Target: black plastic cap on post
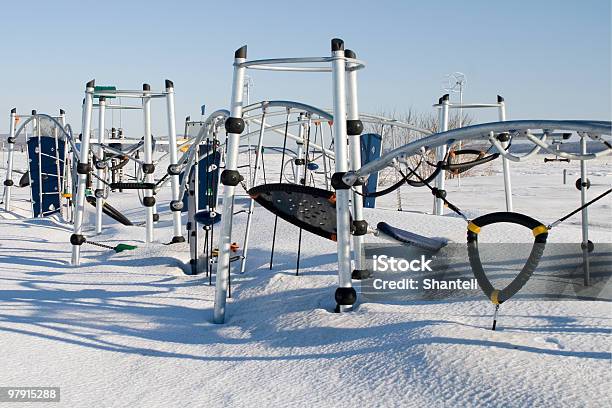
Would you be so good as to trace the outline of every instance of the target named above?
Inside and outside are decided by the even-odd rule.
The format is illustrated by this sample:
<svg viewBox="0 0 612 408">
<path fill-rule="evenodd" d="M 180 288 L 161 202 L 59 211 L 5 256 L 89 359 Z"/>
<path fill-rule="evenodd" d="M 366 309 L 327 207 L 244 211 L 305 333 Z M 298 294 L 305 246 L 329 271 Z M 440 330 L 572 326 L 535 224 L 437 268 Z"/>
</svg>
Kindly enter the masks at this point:
<svg viewBox="0 0 612 408">
<path fill-rule="evenodd" d="M 450 94 L 444 94 L 441 99 L 443 101 L 441 102 L 448 101 L 449 101 L 450 96 L 448 95 Z"/>
<path fill-rule="evenodd" d="M 104 102 L 106 101 L 106 97 L 104 96 L 99 96 L 98 98 L 99 102 Z"/>
<path fill-rule="evenodd" d="M 66 112 L 62 109 L 60 109 L 59 112 L 60 115 L 64 115 L 65 113 Z"/>
<path fill-rule="evenodd" d="M 95 79 L 94 79 L 90 80 L 90 81 L 86 83 L 86 88 L 94 88 L 95 86 Z"/>
<path fill-rule="evenodd" d="M 244 45 L 235 51 L 234 58 L 246 58 L 247 56 L 247 45 Z"/>
<path fill-rule="evenodd" d="M 502 96 L 498 95 L 497 96 L 497 102 L 500 103 L 504 102 L 504 98 Z"/>
<path fill-rule="evenodd" d="M 190 116 L 187 116 L 185 119 L 186 122 L 189 122 L 190 120 Z"/>
<path fill-rule="evenodd" d="M 347 49 L 344 54 L 345 54 L 345 57 L 348 58 L 355 59 L 356 57 L 356 53 L 354 51 Z"/>
<path fill-rule="evenodd" d="M 143 87 L 143 91 L 150 91 L 151 89 L 150 85 L 145 83 L 144 82 L 142 89 Z"/>
<path fill-rule="evenodd" d="M 15 114 L 17 112 L 16 108 L 12 108 L 11 110 L 11 114 Z"/>
<path fill-rule="evenodd" d="M 337 51 L 343 51 L 344 49 L 344 42 L 343 40 L 338 38 L 335 38 L 331 40 L 331 48 L 332 52 Z"/>
<path fill-rule="evenodd" d="M 37 113 L 37 111 L 36 110 L 32 110 L 31 113 L 31 115 L 36 115 Z"/>
<path fill-rule="evenodd" d="M 168 79 L 165 80 L 165 85 L 166 89 L 170 88 L 174 88 L 174 86 L 173 81 L 172 81 Z"/>
</svg>

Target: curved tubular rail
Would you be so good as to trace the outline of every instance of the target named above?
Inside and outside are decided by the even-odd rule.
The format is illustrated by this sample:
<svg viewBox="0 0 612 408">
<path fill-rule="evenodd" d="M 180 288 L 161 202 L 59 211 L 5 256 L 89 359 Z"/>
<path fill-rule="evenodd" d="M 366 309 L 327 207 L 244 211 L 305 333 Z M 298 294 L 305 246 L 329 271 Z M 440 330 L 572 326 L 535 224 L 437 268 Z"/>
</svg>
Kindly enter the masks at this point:
<svg viewBox="0 0 612 408">
<path fill-rule="evenodd" d="M 390 165 L 395 159 L 412 155 L 416 153 L 422 148 L 430 149 L 451 142 L 472 139 L 488 139 L 490 132 L 498 133 L 508 131 L 526 131 L 530 129 L 560 129 L 581 132 L 588 132 L 604 134 L 611 134 L 612 122 L 581 121 L 531 120 L 518 120 L 516 121 L 509 121 L 486 123 L 465 127 L 431 135 L 404 145 L 389 152 L 379 158 L 365 165 L 358 170 L 349 172 L 343 177 L 343 181 L 349 185 L 353 185 L 359 180 L 364 181 L 370 173 L 379 171 Z"/>
<path fill-rule="evenodd" d="M 243 113 L 259 109 L 267 108 L 280 107 L 290 109 L 296 109 L 304 112 L 308 112 L 316 114 L 323 119 L 329 120 L 333 120 L 333 115 L 326 111 L 317 107 L 303 103 L 294 101 L 282 100 L 273 100 L 271 101 L 263 101 L 255 103 L 248 105 L 243 108 Z"/>
<path fill-rule="evenodd" d="M 189 175 L 195 162 L 199 157 L 198 151 L 200 142 L 204 139 L 205 135 L 210 134 L 213 130 L 213 126 L 219 121 L 225 121 L 230 116 L 230 112 L 224 109 L 220 109 L 210 114 L 204 122 L 201 128 L 187 152 L 180 158 L 176 167 L 186 175 Z M 185 175 L 179 189 L 178 201 L 182 201 L 187 188 L 187 184 L 189 177 Z M 163 186 L 164 183 L 160 184 Z"/>
<path fill-rule="evenodd" d="M 488 139 L 491 144 L 497 149 L 498 153 L 507 159 L 514 162 L 520 162 L 529 159 L 539 153 L 542 148 L 538 145 L 534 146 L 526 155 L 518 156 L 508 152 L 495 137 L 492 131 Z M 547 133 L 542 134 L 541 142 L 545 141 L 547 137 Z"/>
<path fill-rule="evenodd" d="M 365 68 L 365 63 L 360 60 L 343 57 L 303 57 L 299 58 L 287 58 L 265 59 L 247 61 L 234 65 L 241 68 L 276 71 L 301 72 L 332 72 L 331 62 L 337 59 L 341 59 L 345 61 L 346 65 L 346 71 L 352 71 Z M 290 66 L 293 64 L 315 64 L 318 63 L 330 63 L 330 66 L 316 66 L 312 67 L 304 66 Z"/>
<path fill-rule="evenodd" d="M 395 119 L 389 118 L 383 116 L 370 114 L 366 113 L 361 113 L 359 114 L 361 121 L 369 123 L 377 123 L 382 125 L 393 126 L 410 130 L 412 130 L 425 135 L 432 135 L 433 132 L 419 127 L 410 123 L 401 121 Z"/>
<path fill-rule="evenodd" d="M 596 153 L 582 154 L 573 154 L 565 152 L 555 150 L 550 148 L 548 144 L 542 142 L 534 136 L 526 132 L 525 137 L 531 141 L 535 144 L 539 146 L 548 153 L 561 157 L 573 160 L 588 160 L 611 154 L 612 152 L 610 149 L 601 151 Z"/>
<path fill-rule="evenodd" d="M 37 118 L 46 118 L 50 120 L 60 129 L 61 129 L 64 135 L 68 139 L 72 139 L 72 134 L 71 127 L 67 124 L 68 130 L 54 117 L 46 114 L 36 114 L 34 115 L 28 115 L 28 117 L 20 126 L 15 133 L 15 137 L 16 139 L 28 123 Z"/>
<path fill-rule="evenodd" d="M 52 121 L 62 132 L 65 138 L 69 143 L 77 159 L 81 158 L 80 157 L 80 153 L 76 146 L 73 135 L 72 129 L 69 123 L 64 126 L 58 121 L 56 117 L 46 114 L 38 114 L 33 115 L 27 115 L 27 119 L 22 123 L 15 133 L 15 140 L 19 136 L 28 123 L 37 118 L 46 118 Z M 20 115 L 20 117 L 24 117 L 26 115 Z"/>
</svg>

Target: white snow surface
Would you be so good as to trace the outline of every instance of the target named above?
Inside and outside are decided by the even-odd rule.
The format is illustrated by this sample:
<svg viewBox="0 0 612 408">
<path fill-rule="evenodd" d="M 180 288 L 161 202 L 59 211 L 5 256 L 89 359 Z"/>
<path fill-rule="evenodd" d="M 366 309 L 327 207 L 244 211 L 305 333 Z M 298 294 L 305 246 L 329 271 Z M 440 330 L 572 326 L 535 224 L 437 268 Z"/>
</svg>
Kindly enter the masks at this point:
<svg viewBox="0 0 612 408">
<path fill-rule="evenodd" d="M 496 406 L 519 407 L 611 407 L 611 303 L 591 301 L 508 301 L 501 309 L 499 331 L 490 331 L 492 305 L 484 296 L 479 301 L 416 302 L 401 304 L 361 303 L 353 313 L 332 314 L 337 276 L 335 243 L 307 233 L 303 234 L 300 276 L 294 276 L 298 228 L 279 220 L 273 270 L 268 269 L 274 215 L 256 206 L 247 272 L 240 276 L 235 263 L 226 325 L 211 324 L 214 290 L 204 275 L 186 276 L 189 258 L 188 244 L 162 245 L 172 237 L 167 189 L 158 196 L 161 219 L 156 228 L 156 243 L 144 245 L 144 227 L 124 227 L 105 217 L 105 232 L 94 239 L 113 245 L 120 242 L 135 243 L 140 248 L 118 254 L 88 245 L 83 246 L 82 267 L 70 267 L 70 225 L 57 218 L 29 219 L 26 189 L 15 188 L 15 212 L 0 211 L 0 343 L 0 386 L 61 386 L 61 401 L 48 406 L 67 407 L 203 407 L 362 406 L 367 407 Z M 547 224 L 579 206 L 581 197 L 573 185 L 579 171 L 578 162 L 543 164 L 540 159 L 512 166 L 515 208 Z M 381 221 L 427 236 L 439 236 L 461 242 L 465 237 L 465 221 L 453 215 L 437 217 L 424 213 L 431 210 L 431 194 L 424 188 L 402 187 L 402 212 L 397 212 L 395 192 L 379 200 L 381 209 L 364 211 L 371 226 Z M 471 217 L 505 209 L 499 161 L 491 163 L 489 175 L 447 181 L 449 198 Z M 612 242 L 611 200 L 609 196 L 590 207 L 592 241 Z M 480 239 L 486 242 L 530 242 L 530 232 L 505 226 L 489 226 Z M 607 189 L 612 182 L 612 169 L 608 161 L 589 162 L 590 196 Z M 550 242 L 580 242 L 580 215 L 575 216 L 550 232 Z M 134 193 L 112 194 L 108 201 L 134 219 L 142 221 L 144 213 Z M 236 215 L 232 239 L 242 244 L 246 214 Z M 245 209 L 249 201 L 241 190 L 234 209 Z M 562 168 L 569 170 L 568 184 L 562 185 Z"/>
</svg>

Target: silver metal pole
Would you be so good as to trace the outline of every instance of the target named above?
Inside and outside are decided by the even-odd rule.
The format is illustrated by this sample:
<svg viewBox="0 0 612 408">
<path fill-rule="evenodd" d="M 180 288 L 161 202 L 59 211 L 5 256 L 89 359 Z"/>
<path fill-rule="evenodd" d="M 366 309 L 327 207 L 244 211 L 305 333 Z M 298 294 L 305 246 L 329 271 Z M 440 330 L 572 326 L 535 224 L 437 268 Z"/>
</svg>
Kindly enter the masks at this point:
<svg viewBox="0 0 612 408">
<path fill-rule="evenodd" d="M 96 234 L 100 234 L 102 231 L 102 220 L 104 200 L 103 196 L 104 186 L 102 182 L 103 170 L 96 166 L 95 170 L 96 178 L 95 192 L 96 202 Z M 98 160 L 103 160 L 104 151 L 102 148 L 102 143 L 104 142 L 105 130 L 106 97 L 100 96 L 98 110 L 99 110 L 98 131 L 98 146 L 94 149 L 96 150 L 95 154 Z"/>
<path fill-rule="evenodd" d="M 235 180 L 229 180 L 223 184 L 224 178 L 233 179 L 237 174 L 238 155 L 239 151 L 240 135 L 244 129 L 244 122 L 242 118 L 244 78 L 246 67 L 238 66 L 246 61 L 248 47 L 244 46 L 234 52 L 234 68 L 230 117 L 226 121 L 227 145 L 225 169 L 221 177 L 224 188 L 222 214 L 222 220 L 218 244 L 219 251 L 216 276 L 216 286 L 213 319 L 214 323 L 223 323 L 225 319 L 225 311 L 230 269 L 230 250 L 233 215 L 233 206 L 235 191 Z"/>
<path fill-rule="evenodd" d="M 16 108 L 12 108 L 10 115 L 9 127 L 8 148 L 8 159 L 6 177 L 4 184 L 5 188 L 4 195 L 4 207 L 5 211 L 11 211 L 11 197 L 13 181 L 12 178 L 14 158 L 15 133 L 16 121 L 17 114 L 16 113 Z"/>
<path fill-rule="evenodd" d="M 297 150 L 297 156 L 298 162 L 294 162 L 294 183 L 299 184 L 300 182 L 302 165 L 298 164 L 303 159 L 304 153 L 303 147 L 304 145 L 304 139 L 305 129 L 306 123 L 300 123 L 298 130 L 298 136 L 301 140 L 296 140 Z M 301 122 L 305 119 L 305 115 L 302 113 L 300 113 L 298 119 L 299 122 Z M 284 163 L 280 165 L 284 166 Z M 304 170 L 304 175 L 306 173 Z M 305 153 L 308 154 L 308 152 Z"/>
<path fill-rule="evenodd" d="M 588 218 L 588 207 L 586 207 L 581 210 L 582 245 L 581 245 L 583 256 L 584 282 L 585 287 L 590 285 L 590 266 L 589 255 Z M 587 193 L 588 183 L 586 161 L 581 159 L 580 166 L 581 177 L 580 180 L 581 187 L 580 191 L 581 195 L 581 205 L 584 206 L 587 201 Z M 587 146 L 586 135 L 582 134 L 580 142 L 581 154 L 587 154 Z"/>
<path fill-rule="evenodd" d="M 80 247 L 84 241 L 82 233 L 82 228 L 87 177 L 90 170 L 89 166 L 89 155 L 90 141 L 91 123 L 93 104 L 93 98 L 95 81 L 93 80 L 86 84 L 85 95 L 82 118 L 82 136 L 79 158 L 79 162 L 77 167 L 78 181 L 77 193 L 75 203 L 74 226 L 74 232 L 71 237 L 72 249 L 72 265 L 77 266 L 80 264 Z"/>
<path fill-rule="evenodd" d="M 144 182 L 149 183 L 154 183 L 153 173 L 148 170 L 148 166 L 152 165 L 153 159 L 152 143 L 151 120 L 151 97 L 147 95 L 150 94 L 150 84 L 143 84 L 143 91 L 142 104 L 144 116 L 144 134 L 143 157 L 144 164 L 143 164 L 142 168 L 144 176 Z M 147 188 L 144 192 L 144 202 L 146 210 L 146 228 L 145 243 L 151 243 L 154 239 L 154 209 L 155 199 L 153 196 L 153 190 Z"/>
<path fill-rule="evenodd" d="M 340 312 L 351 309 L 356 299 L 356 294 L 352 286 L 351 276 L 350 233 L 350 190 L 348 186 L 336 185 L 337 234 L 338 278 L 338 286 L 335 296 L 337 303 L 336 311 Z M 331 42 L 332 66 L 333 112 L 333 125 L 335 141 L 334 145 L 335 151 L 335 172 L 342 174 L 348 171 L 348 159 L 346 113 L 346 64 L 344 58 L 344 41 L 334 38 Z"/>
<path fill-rule="evenodd" d="M 502 165 L 504 181 L 504 186 L 506 206 L 506 211 L 511 212 L 513 211 L 513 204 L 511 183 L 510 164 L 509 160 L 505 157 L 502 156 Z M 498 95 L 497 97 L 497 101 L 499 105 L 499 121 L 506 121 L 506 114 L 504 98 Z M 503 142 L 502 146 L 505 150 L 508 146 L 509 142 Z"/>
<path fill-rule="evenodd" d="M 445 93 L 440 100 L 439 121 L 439 132 L 445 132 L 448 130 L 449 112 L 449 95 Z M 434 197 L 434 215 L 444 215 L 444 208 L 442 199 Z M 436 161 L 438 162 L 444 160 L 447 152 L 447 147 L 445 143 L 436 148 Z M 445 171 L 441 171 L 436 178 L 436 187 L 440 190 L 445 190 L 445 178 L 446 174 Z"/>
<path fill-rule="evenodd" d="M 247 214 L 247 218 L 241 263 L 240 270 L 241 275 L 246 269 L 246 263 L 249 245 L 249 240 L 255 201 L 251 199 L 249 204 L 249 208 Z M 255 160 L 252 183 L 252 186 L 257 185 L 260 167 L 260 157 L 262 153 L 263 141 L 263 136 L 265 132 L 265 127 L 266 111 L 264 107 L 264 112 L 261 118 L 261 125 L 258 138 L 257 149 L 255 153 Z"/>
<path fill-rule="evenodd" d="M 39 217 L 44 217 L 43 196 L 43 182 L 42 171 L 43 173 L 42 164 L 42 154 L 41 137 L 42 135 L 40 126 L 40 122 L 37 116 L 37 112 L 33 109 L 32 114 L 34 118 L 32 122 L 34 126 L 36 133 L 37 143 L 38 151 L 37 149 L 38 161 L 38 180 L 39 186 L 38 197 L 40 210 Z M 34 213 L 34 200 L 32 200 L 32 210 Z M 30 166 L 30 180 L 33 176 Z"/>
<path fill-rule="evenodd" d="M 347 130 L 350 153 L 350 168 L 353 172 L 361 167 L 361 135 L 363 131 L 363 124 L 359 119 L 357 77 L 357 71 L 347 71 L 346 77 L 347 81 L 347 124 L 352 125 Z M 358 228 L 355 228 L 355 232 L 353 236 L 353 257 L 355 265 L 352 274 L 352 278 L 357 279 L 361 279 L 367 276 L 364 255 L 362 250 L 366 231 L 362 231 Z M 363 194 L 363 185 L 358 185 L 353 187 L 356 192 L 351 191 L 353 210 L 353 223 L 357 227 L 365 222 L 363 211 L 363 197 L 359 194 Z M 358 58 L 352 50 L 345 50 L 345 57 L 354 59 Z"/>
<path fill-rule="evenodd" d="M 165 80 L 166 92 L 167 109 L 168 123 L 168 133 L 169 153 L 170 165 L 176 165 L 178 161 L 177 144 L 175 107 L 174 88 L 173 82 L 169 80 Z M 182 234 L 181 208 L 175 209 L 171 207 L 173 218 L 173 235 L 172 242 L 174 243 L 186 241 L 185 240 Z M 172 201 L 178 203 L 180 190 L 179 175 L 170 175 L 171 188 L 172 192 Z M 196 147 L 196 160 L 197 162 L 198 152 L 199 147 Z"/>
</svg>

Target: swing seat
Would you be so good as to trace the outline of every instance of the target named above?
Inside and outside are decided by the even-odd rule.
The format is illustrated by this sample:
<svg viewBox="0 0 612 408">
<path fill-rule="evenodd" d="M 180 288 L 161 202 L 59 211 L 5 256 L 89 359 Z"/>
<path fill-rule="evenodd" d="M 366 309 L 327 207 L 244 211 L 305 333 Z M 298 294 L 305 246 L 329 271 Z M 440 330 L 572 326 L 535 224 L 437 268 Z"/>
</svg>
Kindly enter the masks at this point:
<svg viewBox="0 0 612 408">
<path fill-rule="evenodd" d="M 378 222 L 377 227 L 379 232 L 387 237 L 405 244 L 413 246 L 427 250 L 427 251 L 436 252 L 448 244 L 448 240 L 440 238 L 430 238 L 408 231 L 391 226 L 384 222 Z"/>
<path fill-rule="evenodd" d="M 206 226 L 211 226 L 217 223 L 221 220 L 221 214 L 216 212 L 211 213 L 209 210 L 203 210 L 196 212 L 194 218 L 197 223 Z"/>
</svg>

